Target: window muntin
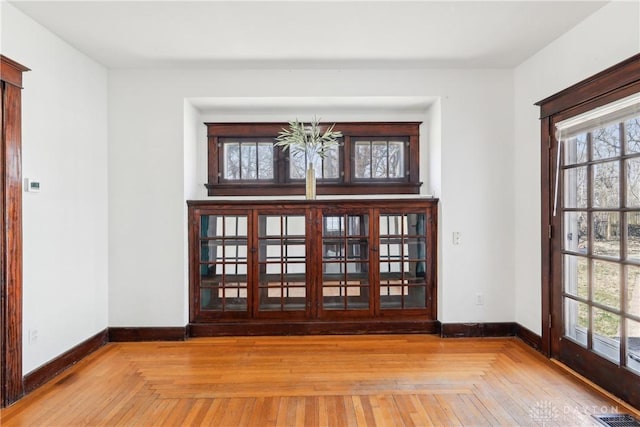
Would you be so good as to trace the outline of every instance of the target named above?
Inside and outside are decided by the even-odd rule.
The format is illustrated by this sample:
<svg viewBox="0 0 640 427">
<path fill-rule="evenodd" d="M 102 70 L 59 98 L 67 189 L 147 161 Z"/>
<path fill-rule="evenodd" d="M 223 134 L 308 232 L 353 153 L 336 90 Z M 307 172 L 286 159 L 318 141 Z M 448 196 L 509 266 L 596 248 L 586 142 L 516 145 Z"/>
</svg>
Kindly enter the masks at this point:
<svg viewBox="0 0 640 427">
<path fill-rule="evenodd" d="M 314 164 L 318 185 L 317 191 L 319 195 L 338 194 L 344 195 L 361 194 L 416 194 L 420 193 L 419 130 L 420 122 L 363 122 L 351 123 L 343 122 L 334 124 L 343 134 L 341 145 L 330 151 L 327 156 Z M 208 133 L 208 181 L 205 185 L 210 196 L 241 195 L 253 196 L 270 195 L 293 195 L 304 194 L 306 171 L 304 154 L 288 151 L 274 145 L 277 135 L 288 124 L 284 123 L 207 123 Z M 360 157 L 366 153 L 366 161 Z"/>
</svg>

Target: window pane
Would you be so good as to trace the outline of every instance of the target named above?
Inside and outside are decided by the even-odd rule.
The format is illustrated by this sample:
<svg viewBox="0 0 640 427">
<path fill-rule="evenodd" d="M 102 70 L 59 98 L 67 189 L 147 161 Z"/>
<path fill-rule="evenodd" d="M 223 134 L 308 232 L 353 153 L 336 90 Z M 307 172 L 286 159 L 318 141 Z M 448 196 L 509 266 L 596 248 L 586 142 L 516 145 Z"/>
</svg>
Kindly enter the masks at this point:
<svg viewBox="0 0 640 427">
<path fill-rule="evenodd" d="M 406 224 L 406 220 L 403 222 L 404 215 L 387 215 L 381 214 L 379 218 L 380 218 L 380 235 L 394 235 L 407 234 Z"/>
<path fill-rule="evenodd" d="M 405 143 L 401 141 L 389 141 L 389 178 L 404 178 L 404 147 Z"/>
<path fill-rule="evenodd" d="M 286 216 L 285 219 L 286 234 L 289 236 L 305 236 L 305 229 L 306 221 L 305 216 Z"/>
<path fill-rule="evenodd" d="M 626 153 L 640 153 L 640 116 L 626 121 L 625 123 L 626 143 Z"/>
<path fill-rule="evenodd" d="M 322 171 L 323 175 L 322 177 L 328 179 L 336 179 L 340 177 L 340 173 L 339 152 L 338 147 L 334 147 L 327 151 L 324 159 L 323 160 L 323 167 Z"/>
<path fill-rule="evenodd" d="M 585 347 L 587 346 L 587 334 L 589 322 L 589 311 L 587 305 L 569 298 L 564 298 L 565 318 L 565 335 Z"/>
<path fill-rule="evenodd" d="M 240 174 L 242 179 L 257 179 L 257 149 L 256 145 L 252 143 L 253 144 L 241 144 L 240 150 L 241 170 Z"/>
<path fill-rule="evenodd" d="M 628 368 L 640 374 L 640 323 L 627 318 L 626 325 L 626 330 L 627 340 L 626 344 L 627 352 L 627 356 L 626 363 Z"/>
<path fill-rule="evenodd" d="M 426 301 L 425 286 L 408 286 L 408 294 L 405 298 L 405 308 L 426 308 Z"/>
<path fill-rule="evenodd" d="M 201 218 L 200 231 L 201 229 L 201 237 L 218 237 L 222 236 L 222 223 L 223 217 L 215 215 L 202 215 Z"/>
<path fill-rule="evenodd" d="M 626 207 L 640 207 L 640 158 L 634 158 L 626 160 L 627 179 L 626 186 L 627 198 L 626 203 Z"/>
<path fill-rule="evenodd" d="M 593 165 L 593 207 L 615 208 L 619 207 L 619 162 L 615 161 Z"/>
<path fill-rule="evenodd" d="M 232 180 L 240 179 L 240 143 L 223 143 L 224 167 L 223 166 L 224 173 L 224 178 Z"/>
<path fill-rule="evenodd" d="M 371 178 L 371 141 L 357 141 L 355 144 L 355 178 Z"/>
<path fill-rule="evenodd" d="M 564 242 L 564 249 L 568 251 L 583 253 L 588 253 L 588 229 L 587 212 L 579 212 L 573 211 L 564 213 L 564 233 L 565 237 Z"/>
<path fill-rule="evenodd" d="M 640 316 L 640 267 L 634 266 L 626 266 L 626 280 L 627 302 L 626 312 L 636 316 Z"/>
<path fill-rule="evenodd" d="M 614 124 L 609 126 L 596 129 L 592 131 L 593 144 L 592 145 L 592 159 L 595 160 L 604 159 L 619 156 L 621 153 L 620 128 L 618 124 Z"/>
<path fill-rule="evenodd" d="M 620 316 L 608 311 L 593 307 L 593 351 L 610 360 L 619 363 L 620 355 Z"/>
<path fill-rule="evenodd" d="M 292 147 L 289 151 L 289 175 L 290 179 L 304 179 L 306 175 L 306 159 L 304 151 L 297 149 Z"/>
<path fill-rule="evenodd" d="M 583 166 L 584 167 L 579 167 L 567 169 L 564 172 L 564 206 L 568 208 L 587 208 L 587 167 Z"/>
<path fill-rule="evenodd" d="M 262 143 L 258 143 L 258 179 L 268 179 L 270 180 L 274 178 L 273 169 L 274 164 L 273 153 L 273 144 L 269 142 L 264 142 Z"/>
<path fill-rule="evenodd" d="M 372 141 L 372 178 L 388 178 L 388 154 L 387 145 L 386 141 Z"/>
<path fill-rule="evenodd" d="M 620 216 L 619 212 L 593 212 L 593 254 L 596 255 L 620 258 Z"/>
<path fill-rule="evenodd" d="M 620 264 L 611 262 L 593 260 L 593 301 L 616 309 L 620 308 Z"/>
<path fill-rule="evenodd" d="M 640 212 L 629 212 L 626 214 L 627 226 L 627 259 L 633 261 L 640 262 Z"/>
<path fill-rule="evenodd" d="M 246 216 L 224 216 L 225 230 L 225 236 L 229 237 L 232 236 L 247 236 L 247 220 Z"/>
<path fill-rule="evenodd" d="M 571 255 L 564 255 L 564 273 L 565 277 L 564 284 L 564 289 L 566 293 L 588 299 L 588 259 L 583 257 L 579 257 Z"/>
<path fill-rule="evenodd" d="M 583 163 L 587 161 L 587 134 L 585 133 L 564 141 L 564 164 L 569 165 L 579 163 Z"/>
</svg>

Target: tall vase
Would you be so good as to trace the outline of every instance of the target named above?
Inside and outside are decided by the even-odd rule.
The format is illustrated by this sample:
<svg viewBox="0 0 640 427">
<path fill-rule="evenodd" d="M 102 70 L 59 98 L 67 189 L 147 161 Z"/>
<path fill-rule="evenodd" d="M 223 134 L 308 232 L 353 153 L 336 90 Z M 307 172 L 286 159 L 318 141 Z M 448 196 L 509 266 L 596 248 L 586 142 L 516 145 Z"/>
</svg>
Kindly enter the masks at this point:
<svg viewBox="0 0 640 427">
<path fill-rule="evenodd" d="M 316 179 L 315 170 L 312 163 L 309 163 L 308 167 L 306 171 L 306 188 L 305 195 L 307 200 L 316 200 Z"/>
</svg>

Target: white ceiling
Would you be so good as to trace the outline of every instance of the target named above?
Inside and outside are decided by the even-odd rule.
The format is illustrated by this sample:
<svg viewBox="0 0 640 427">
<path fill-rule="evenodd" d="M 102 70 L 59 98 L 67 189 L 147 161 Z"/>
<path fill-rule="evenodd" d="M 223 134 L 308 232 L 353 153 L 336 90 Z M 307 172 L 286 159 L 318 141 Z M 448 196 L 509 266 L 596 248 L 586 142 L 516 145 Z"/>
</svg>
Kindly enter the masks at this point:
<svg viewBox="0 0 640 427">
<path fill-rule="evenodd" d="M 416 66 L 510 68 L 517 65 L 604 5 L 602 1 L 298 1 L 63 1 L 9 0 L 12 4 L 81 51 L 110 68 L 167 67 L 357 67 L 362 66 L 411 67 Z"/>
</svg>

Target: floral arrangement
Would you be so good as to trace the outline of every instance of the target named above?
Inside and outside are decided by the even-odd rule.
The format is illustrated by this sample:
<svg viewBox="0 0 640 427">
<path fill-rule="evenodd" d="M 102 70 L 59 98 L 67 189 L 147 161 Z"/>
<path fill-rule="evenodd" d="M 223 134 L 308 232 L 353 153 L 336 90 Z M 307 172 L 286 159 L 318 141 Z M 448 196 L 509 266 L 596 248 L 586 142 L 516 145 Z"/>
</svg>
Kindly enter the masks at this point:
<svg viewBox="0 0 640 427">
<path fill-rule="evenodd" d="M 339 131 L 334 131 L 335 124 L 330 125 L 326 130 L 322 131 L 319 119 L 315 118 L 307 125 L 297 120 L 289 122 L 289 128 L 283 128 L 276 139 L 275 145 L 283 147 L 285 150 L 290 149 L 291 155 L 298 156 L 305 155 L 308 168 L 315 164 L 321 159 L 325 158 L 330 150 L 340 145 L 339 139 L 343 134 Z"/>
</svg>

